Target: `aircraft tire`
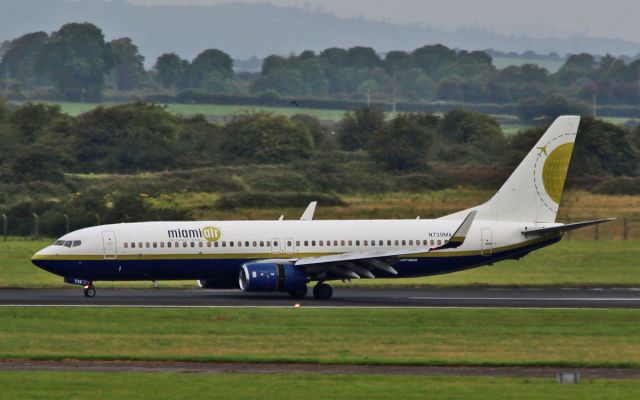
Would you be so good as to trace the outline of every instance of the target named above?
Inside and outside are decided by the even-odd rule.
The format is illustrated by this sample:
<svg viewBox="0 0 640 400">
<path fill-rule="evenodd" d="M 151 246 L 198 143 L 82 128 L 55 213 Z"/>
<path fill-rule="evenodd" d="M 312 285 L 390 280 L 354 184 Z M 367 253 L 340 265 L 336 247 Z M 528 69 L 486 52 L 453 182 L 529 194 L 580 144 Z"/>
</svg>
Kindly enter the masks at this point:
<svg viewBox="0 0 640 400">
<path fill-rule="evenodd" d="M 84 288 L 84 293 L 85 297 L 91 298 L 95 297 L 96 293 L 96 289 L 92 287 L 90 287 L 85 289 Z"/>
<path fill-rule="evenodd" d="M 293 298 L 299 299 L 303 298 L 307 295 L 308 291 L 308 290 L 307 286 L 305 286 L 300 288 L 291 290 L 289 291 L 289 295 Z"/>
<path fill-rule="evenodd" d="M 333 292 L 332 288 L 330 285 L 323 283 L 319 283 L 314 287 L 313 292 L 313 296 L 318 300 L 328 300 L 332 298 Z"/>
</svg>

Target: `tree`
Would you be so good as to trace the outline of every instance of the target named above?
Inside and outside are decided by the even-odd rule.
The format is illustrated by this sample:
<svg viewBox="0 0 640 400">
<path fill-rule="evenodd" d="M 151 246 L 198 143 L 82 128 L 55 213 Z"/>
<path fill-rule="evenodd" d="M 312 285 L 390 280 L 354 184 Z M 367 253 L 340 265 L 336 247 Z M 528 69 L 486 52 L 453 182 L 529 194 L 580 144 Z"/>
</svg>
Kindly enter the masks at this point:
<svg viewBox="0 0 640 400">
<path fill-rule="evenodd" d="M 420 120 L 424 117 L 420 114 L 400 114 L 386 124 L 373 135 L 367 147 L 368 153 L 373 160 L 384 165 L 386 168 L 394 170 L 410 170 L 424 165 L 428 158 L 429 148 L 432 138 L 431 133 L 425 124 Z"/>
<path fill-rule="evenodd" d="M 303 79 L 300 70 L 289 68 L 280 68 L 272 71 L 267 75 L 259 78 L 251 87 L 251 92 L 256 93 L 274 91 L 280 95 L 289 96 L 308 96 L 311 90 L 310 89 Z"/>
<path fill-rule="evenodd" d="M 53 33 L 49 41 L 43 46 L 38 62 L 40 69 L 51 76 L 62 98 L 71 101 L 97 101 L 101 100 L 104 83 L 104 75 L 109 72 L 113 64 L 112 54 L 109 47 L 106 43 L 102 31 L 94 25 L 89 23 L 73 23 L 64 25 L 59 31 Z"/>
<path fill-rule="evenodd" d="M 502 132 L 499 122 L 491 116 L 475 112 L 460 110 L 453 110 L 445 115 L 440 122 L 438 129 L 439 135 L 454 146 L 456 157 L 450 157 L 450 161 L 468 161 L 472 160 L 477 161 L 500 160 L 506 147 L 506 140 Z"/>
<path fill-rule="evenodd" d="M 313 139 L 308 129 L 304 126 L 285 117 L 260 112 L 258 113 L 248 113 L 234 117 L 224 128 L 224 134 L 221 146 L 223 154 L 230 160 L 240 160 L 268 163 L 282 163 L 303 158 L 308 158 L 312 153 L 314 149 Z"/>
<path fill-rule="evenodd" d="M 138 102 L 106 108 L 99 107 L 92 111 L 78 117 L 75 136 L 75 152 L 82 171 L 103 172 L 127 172 L 145 170 L 161 170 L 171 167 L 174 163 L 174 147 L 176 143 L 177 129 L 175 118 L 161 106 Z"/>
<path fill-rule="evenodd" d="M 373 68 L 379 66 L 381 63 L 381 59 L 377 54 L 374 49 L 367 47 L 353 47 L 348 50 L 346 56 L 346 62 L 349 67 L 358 69 L 365 68 Z"/>
<path fill-rule="evenodd" d="M 113 71 L 117 88 L 121 91 L 129 91 L 139 87 L 144 80 L 146 75 L 144 68 L 144 57 L 140 54 L 137 46 L 132 43 L 131 39 L 127 38 L 121 38 L 110 42 L 109 44 L 113 57 L 114 66 Z"/>
<path fill-rule="evenodd" d="M 44 80 L 38 78 L 36 70 L 39 55 L 43 47 L 49 38 L 48 34 L 44 32 L 37 32 L 24 35 L 6 44 L 4 56 L 0 57 L 2 61 L 0 64 L 0 78 L 4 83 L 5 88 L 11 80 L 18 81 L 24 86 L 29 87 Z"/>
<path fill-rule="evenodd" d="M 413 60 L 413 64 L 418 67 L 423 69 L 431 78 L 437 78 L 437 72 L 454 63 L 456 59 L 456 52 L 442 45 L 429 45 L 415 50 L 411 55 Z"/>
<path fill-rule="evenodd" d="M 188 73 L 190 66 L 189 62 L 182 59 L 174 53 L 164 53 L 157 60 L 154 69 L 156 72 L 156 80 L 166 88 L 174 90 L 186 87 L 188 82 Z"/>
<path fill-rule="evenodd" d="M 338 136 L 341 146 L 346 150 L 353 150 L 364 149 L 368 144 L 369 140 L 376 132 L 384 127 L 385 116 L 383 111 L 379 108 L 373 105 L 368 105 L 359 109 L 345 113 L 342 119 L 338 124 Z"/>
<path fill-rule="evenodd" d="M 225 80 L 231 78 L 233 75 L 233 60 L 229 55 L 222 51 L 215 49 L 208 49 L 199 54 L 192 62 L 190 72 L 190 85 L 197 88 L 202 87 L 208 75 L 215 74 Z"/>
</svg>

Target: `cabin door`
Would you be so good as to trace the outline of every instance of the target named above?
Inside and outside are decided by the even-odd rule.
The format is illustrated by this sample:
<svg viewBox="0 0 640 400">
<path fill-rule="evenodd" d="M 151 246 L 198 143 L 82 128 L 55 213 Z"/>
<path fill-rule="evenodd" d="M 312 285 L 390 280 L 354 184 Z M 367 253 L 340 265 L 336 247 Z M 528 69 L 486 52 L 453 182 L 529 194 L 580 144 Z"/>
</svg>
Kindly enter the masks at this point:
<svg viewBox="0 0 640 400">
<path fill-rule="evenodd" d="M 294 238 L 286 238 L 285 241 L 285 254 L 288 256 L 293 256 L 295 249 L 295 243 L 293 239 Z"/>
<path fill-rule="evenodd" d="M 271 240 L 272 254 L 279 254 L 282 252 L 281 249 L 281 240 L 277 238 L 274 238 Z"/>
<path fill-rule="evenodd" d="M 493 248 L 492 233 L 491 229 L 486 228 L 481 230 L 481 255 L 484 256 L 489 256 L 492 254 Z"/>
<path fill-rule="evenodd" d="M 117 259 L 117 245 L 116 241 L 115 232 L 111 231 L 102 231 L 103 247 L 103 251 L 104 259 Z"/>
</svg>

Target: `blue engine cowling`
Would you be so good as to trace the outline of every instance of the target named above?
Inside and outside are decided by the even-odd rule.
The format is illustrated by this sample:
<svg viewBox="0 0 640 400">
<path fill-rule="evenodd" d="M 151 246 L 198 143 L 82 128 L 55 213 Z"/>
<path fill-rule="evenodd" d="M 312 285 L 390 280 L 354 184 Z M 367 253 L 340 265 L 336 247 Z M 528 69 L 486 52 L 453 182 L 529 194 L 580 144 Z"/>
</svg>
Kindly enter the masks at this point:
<svg viewBox="0 0 640 400">
<path fill-rule="evenodd" d="M 239 283 L 240 287 L 243 291 L 256 292 L 287 292 L 305 287 L 308 280 L 305 271 L 293 265 L 282 265 L 270 263 L 256 263 L 254 264 L 247 264 L 243 265 L 240 271 Z"/>
</svg>

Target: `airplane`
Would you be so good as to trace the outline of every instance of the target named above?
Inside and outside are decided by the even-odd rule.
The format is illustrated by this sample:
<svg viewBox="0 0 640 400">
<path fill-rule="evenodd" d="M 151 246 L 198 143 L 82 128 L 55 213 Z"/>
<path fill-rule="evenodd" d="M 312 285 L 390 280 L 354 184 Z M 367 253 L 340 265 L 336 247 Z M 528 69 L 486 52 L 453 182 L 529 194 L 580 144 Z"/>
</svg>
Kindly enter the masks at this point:
<svg viewBox="0 0 640 400">
<path fill-rule="evenodd" d="M 127 223 L 91 227 L 66 234 L 33 256 L 32 261 L 36 266 L 63 277 L 65 282 L 84 286 L 85 297 L 96 296 L 95 281 L 138 281 L 195 280 L 204 288 L 238 288 L 247 292 L 284 292 L 295 298 L 306 297 L 309 283 L 315 282 L 312 295 L 318 300 L 329 300 L 334 291 L 328 282 L 360 279 L 417 277 L 449 273 L 492 264 L 503 260 L 518 259 L 532 252 L 560 241 L 565 232 L 587 226 L 608 222 L 612 218 L 567 224 L 555 223 L 558 209 L 580 120 L 579 116 L 561 116 L 555 120 L 496 194 L 484 204 L 436 219 L 388 220 L 313 220 L 316 203 L 311 203 L 300 220 L 248 221 L 190 221 Z"/>
</svg>

